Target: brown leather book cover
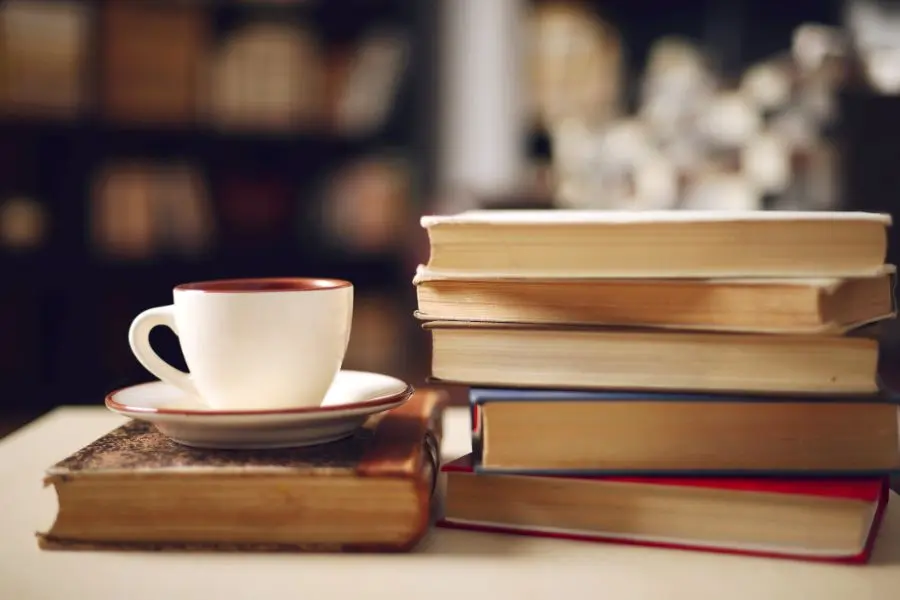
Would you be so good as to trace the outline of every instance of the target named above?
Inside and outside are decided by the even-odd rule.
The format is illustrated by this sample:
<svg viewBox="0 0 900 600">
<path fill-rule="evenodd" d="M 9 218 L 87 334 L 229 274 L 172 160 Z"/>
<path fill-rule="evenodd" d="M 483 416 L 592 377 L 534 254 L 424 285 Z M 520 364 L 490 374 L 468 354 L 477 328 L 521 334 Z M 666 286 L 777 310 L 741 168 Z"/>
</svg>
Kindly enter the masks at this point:
<svg viewBox="0 0 900 600">
<path fill-rule="evenodd" d="M 374 416 L 353 436 L 337 442 L 312 447 L 265 450 L 216 450 L 193 448 L 174 443 L 146 422 L 131 421 L 107 434 L 49 468 L 43 483 L 55 486 L 60 499 L 60 513 L 50 531 L 37 534 L 41 549 L 296 551 L 406 551 L 415 546 L 428 530 L 432 519 L 432 498 L 438 475 L 443 412 L 448 399 L 441 390 L 419 390 L 401 407 Z M 324 542 L 296 539 L 289 543 L 265 541 L 264 527 L 260 526 L 260 535 L 254 540 L 156 540 L 91 539 L 95 534 L 87 524 L 61 523 L 66 499 L 71 497 L 63 487 L 90 479 L 112 481 L 112 477 L 145 478 L 149 487 L 159 482 L 202 477 L 206 480 L 243 478 L 248 482 L 264 474 L 272 485 L 298 478 L 321 477 L 399 479 L 412 481 L 418 506 L 415 512 L 417 521 L 412 535 L 396 543 L 359 543 L 351 539 Z M 101 494 L 95 499 L 97 514 L 108 511 L 111 499 L 104 499 Z M 84 529 L 76 534 L 65 533 L 77 526 Z M 360 495 L 366 495 L 366 488 L 360 483 Z M 81 497 L 76 502 L 86 502 L 91 498 Z"/>
</svg>

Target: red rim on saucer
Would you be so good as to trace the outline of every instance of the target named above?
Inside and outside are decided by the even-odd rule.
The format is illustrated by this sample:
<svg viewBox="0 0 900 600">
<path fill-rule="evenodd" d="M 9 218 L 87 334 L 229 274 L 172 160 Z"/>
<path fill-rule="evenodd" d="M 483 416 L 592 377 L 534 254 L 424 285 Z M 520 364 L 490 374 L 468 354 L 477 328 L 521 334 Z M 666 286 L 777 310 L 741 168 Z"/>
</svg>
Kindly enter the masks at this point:
<svg viewBox="0 0 900 600">
<path fill-rule="evenodd" d="M 159 383 L 157 382 L 148 382 L 118 389 L 109 393 L 105 399 L 105 405 L 112 410 L 134 413 L 168 415 L 199 416 L 249 416 L 295 414 L 329 413 L 364 408 L 374 408 L 390 405 L 407 400 L 415 391 L 412 385 L 406 383 L 406 388 L 399 392 L 376 397 L 365 401 L 331 406 L 300 407 L 296 408 L 250 410 L 202 410 L 144 407 L 136 407 L 121 403 L 113 398 L 118 394 L 138 386 Z"/>
</svg>

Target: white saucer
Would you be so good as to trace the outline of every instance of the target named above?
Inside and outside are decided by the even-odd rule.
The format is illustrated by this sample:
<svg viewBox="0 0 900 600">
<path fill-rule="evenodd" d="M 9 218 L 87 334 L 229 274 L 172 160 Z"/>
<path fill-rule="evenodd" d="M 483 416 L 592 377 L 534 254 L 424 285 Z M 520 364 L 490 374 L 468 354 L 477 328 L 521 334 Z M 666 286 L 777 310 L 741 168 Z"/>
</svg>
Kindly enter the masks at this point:
<svg viewBox="0 0 900 600">
<path fill-rule="evenodd" d="M 141 384 L 118 390 L 108 395 L 104 404 L 112 411 L 134 419 L 150 422 L 163 434 L 183 445 L 206 448 L 254 449 L 306 446 L 331 442 L 350 436 L 372 415 L 400 406 L 413 394 L 413 387 L 398 379 L 382 374 L 345 370 L 338 373 L 321 406 L 308 408 L 256 410 L 218 410 L 203 405 L 201 401 L 164 382 L 159 381 Z"/>
</svg>

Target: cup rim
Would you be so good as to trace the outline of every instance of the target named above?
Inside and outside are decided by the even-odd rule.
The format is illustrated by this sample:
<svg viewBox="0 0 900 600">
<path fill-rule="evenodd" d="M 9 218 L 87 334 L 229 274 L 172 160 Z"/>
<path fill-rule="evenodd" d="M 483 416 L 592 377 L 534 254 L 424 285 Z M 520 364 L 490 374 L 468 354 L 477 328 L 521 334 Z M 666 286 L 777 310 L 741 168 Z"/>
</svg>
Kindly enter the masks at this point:
<svg viewBox="0 0 900 600">
<path fill-rule="evenodd" d="M 287 293 L 328 291 L 352 287 L 352 283 L 344 279 L 309 277 L 261 277 L 259 278 L 234 278 L 207 280 L 179 284 L 174 287 L 174 292 L 189 292 L 223 294 L 228 293 Z"/>
</svg>

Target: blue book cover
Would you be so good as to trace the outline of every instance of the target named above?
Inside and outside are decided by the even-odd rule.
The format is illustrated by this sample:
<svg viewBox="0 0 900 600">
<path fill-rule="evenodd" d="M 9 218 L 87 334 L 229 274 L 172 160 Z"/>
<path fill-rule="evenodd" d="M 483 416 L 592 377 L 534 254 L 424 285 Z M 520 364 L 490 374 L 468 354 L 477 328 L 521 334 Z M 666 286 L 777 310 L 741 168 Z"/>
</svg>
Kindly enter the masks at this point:
<svg viewBox="0 0 900 600">
<path fill-rule="evenodd" d="M 482 463 L 483 447 L 481 409 L 488 403 L 526 402 L 544 403 L 565 402 L 689 402 L 774 404 L 793 403 L 826 404 L 840 403 L 892 405 L 900 406 L 900 394 L 888 390 L 878 394 L 835 395 L 831 396 L 811 395 L 751 395 L 692 393 L 671 393 L 622 391 L 566 390 L 544 390 L 505 388 L 480 388 L 469 389 L 469 397 L 472 425 L 473 468 L 476 472 L 493 473 L 572 476 L 646 476 L 785 477 L 864 477 L 900 474 L 900 466 L 894 469 L 860 470 L 849 471 L 845 469 L 823 470 L 780 470 L 776 471 L 691 469 L 670 470 L 622 469 L 567 469 L 509 468 L 487 467 Z"/>
<path fill-rule="evenodd" d="M 887 389 L 877 394 L 822 395 L 818 394 L 800 395 L 725 394 L 680 392 L 570 390 L 523 389 L 513 388 L 480 388 L 474 387 L 469 389 L 469 401 L 473 406 L 489 402 L 522 401 L 537 402 L 573 401 L 584 402 L 624 401 L 647 402 L 673 401 L 706 402 L 748 402 L 767 403 L 780 402 L 843 403 L 848 402 L 887 403 L 900 405 L 900 394 Z"/>
</svg>

